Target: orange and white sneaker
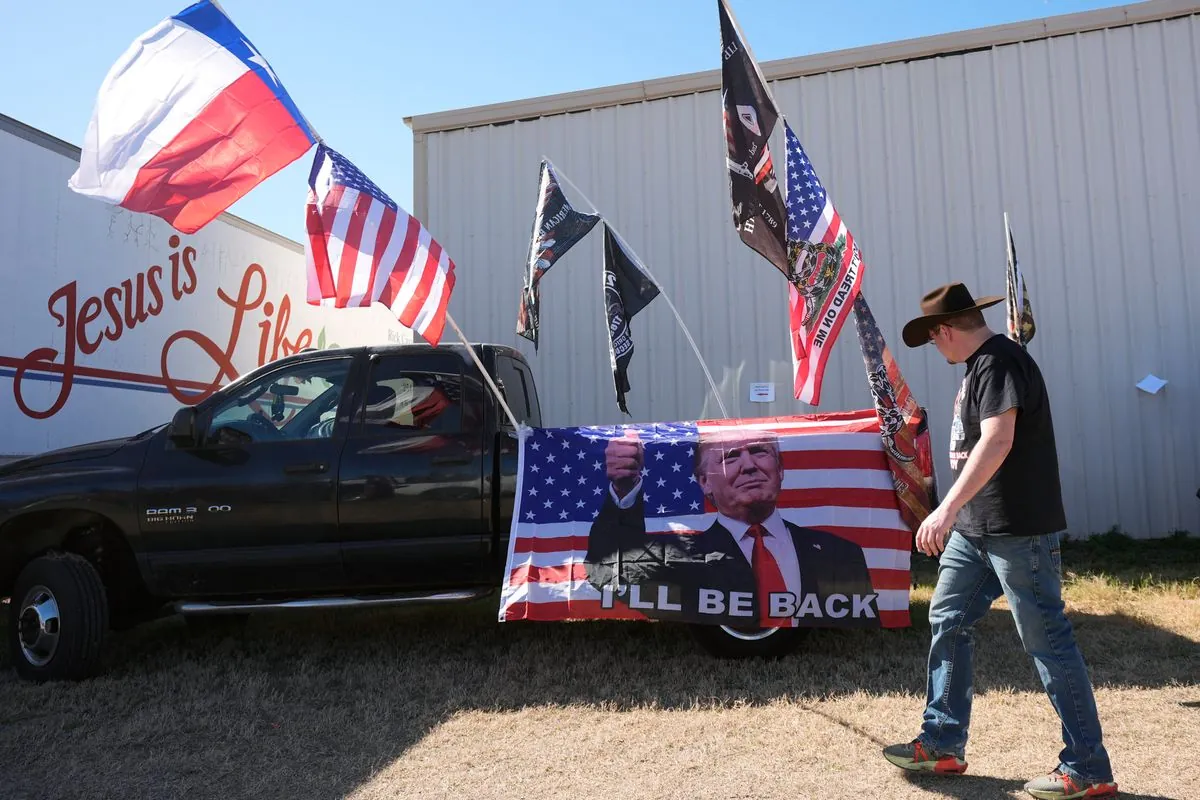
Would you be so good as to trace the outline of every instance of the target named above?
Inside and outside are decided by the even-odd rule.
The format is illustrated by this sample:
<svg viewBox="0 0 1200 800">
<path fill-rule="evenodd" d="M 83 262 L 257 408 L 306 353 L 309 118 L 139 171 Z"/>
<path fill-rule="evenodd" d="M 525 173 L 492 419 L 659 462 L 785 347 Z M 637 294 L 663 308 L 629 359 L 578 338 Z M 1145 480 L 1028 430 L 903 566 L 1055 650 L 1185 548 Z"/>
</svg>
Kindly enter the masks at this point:
<svg viewBox="0 0 1200 800">
<path fill-rule="evenodd" d="M 951 775 L 964 773 L 968 766 L 966 761 L 951 753 L 937 753 L 927 750 L 918 738 L 911 742 L 889 746 L 883 749 L 884 757 L 893 764 L 905 770 Z"/>
<path fill-rule="evenodd" d="M 1040 800 L 1073 800 L 1077 798 L 1112 798 L 1118 795 L 1117 783 L 1111 782 L 1084 784 L 1056 768 L 1052 773 L 1029 782 L 1024 787 L 1027 792 Z"/>
</svg>

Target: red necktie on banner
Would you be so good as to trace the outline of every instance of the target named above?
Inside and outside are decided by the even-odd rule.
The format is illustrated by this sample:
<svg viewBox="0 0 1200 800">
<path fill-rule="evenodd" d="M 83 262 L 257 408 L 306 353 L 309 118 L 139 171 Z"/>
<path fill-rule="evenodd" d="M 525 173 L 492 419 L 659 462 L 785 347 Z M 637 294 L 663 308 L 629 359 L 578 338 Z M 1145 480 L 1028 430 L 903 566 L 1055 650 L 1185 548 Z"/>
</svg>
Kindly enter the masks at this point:
<svg viewBox="0 0 1200 800">
<path fill-rule="evenodd" d="M 790 621 L 786 618 L 769 618 L 770 602 L 770 594 L 787 592 L 786 584 L 776 560 L 765 544 L 763 537 L 769 534 L 761 524 L 750 525 L 747 534 L 754 539 L 752 554 L 752 567 L 756 581 L 757 595 L 759 599 L 759 613 L 760 625 L 764 627 L 790 627 Z"/>
</svg>

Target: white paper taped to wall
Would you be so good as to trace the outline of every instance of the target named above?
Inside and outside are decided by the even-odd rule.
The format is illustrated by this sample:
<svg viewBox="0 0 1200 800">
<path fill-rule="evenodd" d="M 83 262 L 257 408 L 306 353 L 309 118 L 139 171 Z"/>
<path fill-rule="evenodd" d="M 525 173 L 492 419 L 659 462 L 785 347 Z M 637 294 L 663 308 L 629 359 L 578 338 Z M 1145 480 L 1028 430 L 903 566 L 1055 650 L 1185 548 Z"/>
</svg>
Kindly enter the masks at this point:
<svg viewBox="0 0 1200 800">
<path fill-rule="evenodd" d="M 1167 381 L 1156 376 L 1151 373 L 1141 380 L 1135 387 L 1150 394 L 1157 394 L 1160 389 L 1167 384 Z"/>
<path fill-rule="evenodd" d="M 749 398 L 750 402 L 774 402 L 775 396 L 774 383 L 770 382 L 758 382 L 750 384 L 750 393 Z"/>
</svg>

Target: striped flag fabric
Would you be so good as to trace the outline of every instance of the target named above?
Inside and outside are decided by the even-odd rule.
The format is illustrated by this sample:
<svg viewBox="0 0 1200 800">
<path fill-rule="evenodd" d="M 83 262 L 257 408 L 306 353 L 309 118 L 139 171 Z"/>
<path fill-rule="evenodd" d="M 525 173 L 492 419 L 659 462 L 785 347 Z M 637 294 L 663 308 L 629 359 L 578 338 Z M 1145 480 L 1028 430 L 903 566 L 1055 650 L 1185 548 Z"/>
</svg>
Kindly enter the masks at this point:
<svg viewBox="0 0 1200 800">
<path fill-rule="evenodd" d="M 443 335 L 449 301 L 455 284 L 455 265 L 446 252 L 417 219 L 406 212 L 345 157 L 322 143 L 317 148 L 310 174 L 306 218 L 306 253 L 309 304 L 341 308 L 381 304 L 394 311 L 399 321 L 436 347 Z"/>
<path fill-rule="evenodd" d="M 783 472 L 776 508 L 786 522 L 828 533 L 861 548 L 877 600 L 879 627 L 904 627 L 910 625 L 909 608 L 911 534 L 900 513 L 891 473 L 883 450 L 877 411 L 868 410 L 793 417 L 534 429 L 521 442 L 517 491 L 499 614 L 499 620 L 651 619 L 634 607 L 606 602 L 601 590 L 588 580 L 588 539 L 610 489 L 604 456 L 608 442 L 635 434 L 646 446 L 641 480 L 646 541 L 652 545 L 656 538 L 699 535 L 717 520 L 716 510 L 697 484 L 692 467 L 699 438 L 735 429 L 748 432 L 769 431 L 778 436 Z"/>
<path fill-rule="evenodd" d="M 926 414 L 919 406 L 900 370 L 871 312 L 864 293 L 860 292 L 854 303 L 855 324 L 869 384 L 879 420 L 883 449 L 892 474 L 902 517 L 914 535 L 933 508 L 936 492 L 931 447 Z"/>
<path fill-rule="evenodd" d="M 789 329 L 794 378 L 794 397 L 814 406 L 819 406 L 823 376 L 830 350 L 851 311 L 861 283 L 864 266 L 852 235 L 840 217 L 795 134 L 785 121 L 787 153 L 787 227 L 789 274 Z"/>
<path fill-rule="evenodd" d="M 184 234 L 197 231 L 269 177 L 305 154 L 318 138 L 268 62 L 215 1 L 202 0 L 165 19 L 131 43 L 103 79 L 83 142 L 79 166 L 68 182 L 70 190 L 132 211 L 156 215 Z"/>
</svg>

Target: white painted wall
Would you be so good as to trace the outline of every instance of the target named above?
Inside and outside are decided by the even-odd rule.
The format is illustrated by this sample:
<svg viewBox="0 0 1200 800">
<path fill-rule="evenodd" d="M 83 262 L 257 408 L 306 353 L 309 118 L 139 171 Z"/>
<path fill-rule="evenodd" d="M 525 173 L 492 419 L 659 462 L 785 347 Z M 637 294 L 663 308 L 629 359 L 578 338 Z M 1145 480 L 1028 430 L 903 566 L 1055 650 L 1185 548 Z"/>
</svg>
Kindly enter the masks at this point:
<svg viewBox="0 0 1200 800">
<path fill-rule="evenodd" d="M 0 279 L 3 283 L 4 312 L 0 317 L 0 455 L 23 455 L 94 440 L 129 435 L 167 421 L 187 397 L 172 394 L 202 391 L 285 353 L 285 347 L 344 345 L 412 341 L 412 334 L 383 307 L 336 311 L 307 305 L 303 247 L 226 214 L 193 235 L 182 236 L 156 217 L 132 213 L 75 194 L 66 187 L 78 159 L 75 148 L 0 116 L 0 174 L 5 178 L 0 200 Z M 65 389 L 63 377 L 68 348 L 74 348 L 71 387 Z M 132 327 L 126 321 L 126 298 L 131 294 Z M 173 258 L 180 264 L 176 287 Z"/>
</svg>

